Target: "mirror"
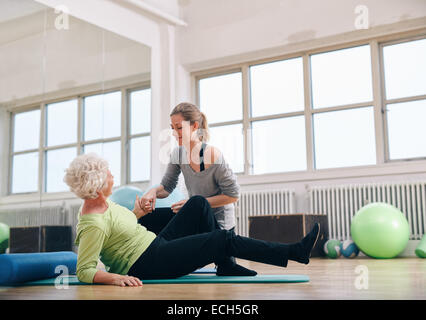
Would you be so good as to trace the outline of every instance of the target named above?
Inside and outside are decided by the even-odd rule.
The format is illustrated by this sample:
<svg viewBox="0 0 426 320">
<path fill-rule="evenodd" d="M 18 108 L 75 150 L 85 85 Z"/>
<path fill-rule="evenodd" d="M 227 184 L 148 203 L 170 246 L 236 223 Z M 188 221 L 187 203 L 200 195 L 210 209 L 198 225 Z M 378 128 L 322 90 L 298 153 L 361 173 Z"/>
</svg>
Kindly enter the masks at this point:
<svg viewBox="0 0 426 320">
<path fill-rule="evenodd" d="M 31 0 L 0 0 L 0 124 L 1 168 L 1 195 L 23 199 L 27 206 L 38 209 L 37 219 L 33 211 L 18 210 L 11 200 L 7 213 L 0 205 L 0 220 L 10 226 L 28 226 L 46 224 L 73 224 L 68 215 L 72 216 L 72 204 L 79 204 L 63 181 L 64 170 L 77 154 L 95 152 L 108 160 L 116 186 L 132 183 L 141 184 L 150 180 L 151 91 L 150 86 L 151 49 L 147 46 L 111 32 L 67 14 L 66 9 L 56 10 Z M 48 212 L 43 207 L 59 208 Z"/>
</svg>

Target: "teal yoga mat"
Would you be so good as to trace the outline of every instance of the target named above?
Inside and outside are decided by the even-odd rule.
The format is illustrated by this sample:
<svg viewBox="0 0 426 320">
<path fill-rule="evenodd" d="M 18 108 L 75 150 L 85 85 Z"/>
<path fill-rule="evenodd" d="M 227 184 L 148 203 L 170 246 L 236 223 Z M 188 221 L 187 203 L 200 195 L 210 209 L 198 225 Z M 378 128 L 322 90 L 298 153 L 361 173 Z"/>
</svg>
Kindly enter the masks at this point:
<svg viewBox="0 0 426 320">
<path fill-rule="evenodd" d="M 253 277 L 247 277 L 243 276 L 239 277 L 227 276 L 219 276 L 208 274 L 190 274 L 174 279 L 166 279 L 142 280 L 143 284 L 178 284 L 211 283 L 296 283 L 309 282 L 309 277 L 305 275 L 257 275 Z M 53 278 L 27 282 L 19 284 L 15 286 L 54 286 L 55 284 L 62 285 L 91 285 L 79 281 L 76 276 L 67 276 L 60 279 Z"/>
</svg>

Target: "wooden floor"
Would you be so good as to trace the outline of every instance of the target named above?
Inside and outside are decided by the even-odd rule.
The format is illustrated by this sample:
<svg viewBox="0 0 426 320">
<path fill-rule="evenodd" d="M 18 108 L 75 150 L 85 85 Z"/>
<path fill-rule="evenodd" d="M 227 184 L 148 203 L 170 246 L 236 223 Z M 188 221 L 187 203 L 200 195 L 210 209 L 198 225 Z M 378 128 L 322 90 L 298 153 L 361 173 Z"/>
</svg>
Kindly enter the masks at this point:
<svg viewBox="0 0 426 320">
<path fill-rule="evenodd" d="M 40 286 L 28 287 L 0 287 L 0 301 L 9 299 L 18 300 L 24 299 L 85 300 L 135 299 L 176 300 L 217 300 L 241 300 L 302 300 L 306 299 L 315 300 L 333 300 L 337 299 L 372 300 L 397 299 L 422 300 L 426 299 L 426 260 L 415 258 L 404 258 L 385 260 L 379 260 L 367 258 L 347 259 L 343 257 L 335 260 L 319 258 L 312 258 L 310 265 L 303 265 L 290 261 L 287 268 L 281 268 L 242 260 L 238 262 L 263 274 L 304 274 L 310 276 L 310 282 L 290 284 L 281 283 L 275 284 L 147 284 L 140 288 L 108 286 L 104 285 L 70 286 L 66 289 L 57 289 L 53 286 L 49 287 Z"/>
</svg>

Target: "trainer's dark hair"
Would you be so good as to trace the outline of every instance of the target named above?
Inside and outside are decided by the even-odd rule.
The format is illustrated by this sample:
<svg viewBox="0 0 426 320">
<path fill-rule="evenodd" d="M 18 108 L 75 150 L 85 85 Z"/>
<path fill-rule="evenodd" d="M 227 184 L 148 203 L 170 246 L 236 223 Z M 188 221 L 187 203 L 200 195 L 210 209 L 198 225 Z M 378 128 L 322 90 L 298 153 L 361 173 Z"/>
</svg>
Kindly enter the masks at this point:
<svg viewBox="0 0 426 320">
<path fill-rule="evenodd" d="M 197 132 L 199 140 L 203 142 L 207 142 L 210 138 L 207 119 L 204 113 L 200 111 L 196 105 L 187 102 L 183 102 L 174 107 L 170 115 L 171 116 L 178 114 L 181 114 L 185 121 L 189 121 L 192 125 L 193 124 L 198 121 L 199 127 L 198 132 Z"/>
</svg>

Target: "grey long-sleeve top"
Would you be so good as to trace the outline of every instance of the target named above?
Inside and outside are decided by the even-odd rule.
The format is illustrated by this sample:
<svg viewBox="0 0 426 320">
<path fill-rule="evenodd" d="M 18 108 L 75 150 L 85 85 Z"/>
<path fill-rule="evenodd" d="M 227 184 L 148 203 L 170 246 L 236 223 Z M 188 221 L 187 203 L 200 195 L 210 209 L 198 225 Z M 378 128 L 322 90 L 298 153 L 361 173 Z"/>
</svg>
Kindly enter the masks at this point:
<svg viewBox="0 0 426 320">
<path fill-rule="evenodd" d="M 190 166 L 186 153 L 185 147 L 181 146 L 176 148 L 171 152 L 170 160 L 165 174 L 161 182 L 161 184 L 167 192 L 171 193 L 176 187 L 180 173 L 182 172 L 188 192 L 189 196 L 200 195 L 206 198 L 222 194 L 232 197 L 238 198 L 240 193 L 240 187 L 237 182 L 236 176 L 229 167 L 222 154 L 220 154 L 217 160 L 203 171 L 199 172 L 194 171 Z M 235 210 L 234 203 L 212 209 L 220 227 L 227 230 L 235 227 Z"/>
</svg>

